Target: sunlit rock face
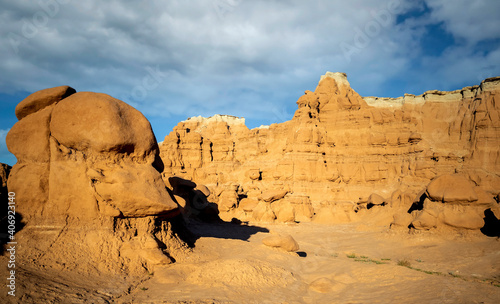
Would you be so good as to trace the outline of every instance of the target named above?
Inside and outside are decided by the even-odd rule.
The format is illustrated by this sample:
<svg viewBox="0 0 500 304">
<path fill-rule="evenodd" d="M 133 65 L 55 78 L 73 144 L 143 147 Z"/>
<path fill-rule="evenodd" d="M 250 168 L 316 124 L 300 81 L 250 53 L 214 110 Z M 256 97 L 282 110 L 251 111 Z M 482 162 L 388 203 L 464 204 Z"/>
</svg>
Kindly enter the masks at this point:
<svg viewBox="0 0 500 304">
<path fill-rule="evenodd" d="M 348 222 L 373 215 L 383 208 L 390 208 L 382 218 L 389 224 L 396 213 L 406 212 L 425 189 L 431 180 L 441 175 L 458 173 L 492 198 L 500 192 L 500 78 L 488 78 L 479 85 L 450 92 L 429 91 L 417 96 L 410 94 L 397 98 L 362 97 L 351 88 L 345 74 L 327 72 L 321 79 L 314 92 L 308 91 L 297 100 L 298 107 L 292 120 L 249 130 L 244 123 L 244 119 L 229 116 L 195 117 L 179 123 L 165 139 L 160 148 L 160 156 L 165 164 L 164 177 L 176 175 L 207 186 L 211 193 L 209 200 L 218 204 L 221 217 L 230 219 L 236 217 L 242 220 L 289 221 L 316 221 L 324 223 Z M 273 201 L 266 201 L 263 196 L 268 191 L 284 191 L 285 195 Z M 379 198 L 376 204 L 370 200 L 374 193 Z M 405 219 L 407 226 L 412 222 L 408 214 Z"/>
<path fill-rule="evenodd" d="M 63 268 L 96 269 L 104 271 L 139 271 L 157 264 L 170 263 L 170 258 L 161 250 L 168 250 L 166 244 L 173 238 L 169 223 L 160 220 L 174 216 L 178 207 L 166 189 L 160 173 L 163 169 L 156 140 L 148 121 L 141 113 L 125 103 L 105 94 L 89 92 L 78 92 L 66 86 L 39 91 L 29 96 L 16 107 L 16 114 L 19 120 L 11 129 L 6 138 L 8 148 L 17 158 L 18 162 L 13 167 L 8 180 L 9 191 L 16 193 L 18 215 L 22 217 L 25 226 L 18 234 L 22 256 L 50 266 L 58 265 Z"/>
</svg>

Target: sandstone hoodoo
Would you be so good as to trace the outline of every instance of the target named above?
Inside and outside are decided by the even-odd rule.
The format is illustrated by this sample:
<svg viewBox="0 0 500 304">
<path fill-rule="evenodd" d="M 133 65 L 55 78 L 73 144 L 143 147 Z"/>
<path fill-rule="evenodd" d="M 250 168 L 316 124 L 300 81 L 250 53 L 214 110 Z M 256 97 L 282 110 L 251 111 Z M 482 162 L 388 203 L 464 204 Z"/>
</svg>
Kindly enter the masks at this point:
<svg viewBox="0 0 500 304">
<path fill-rule="evenodd" d="M 178 206 L 167 190 L 160 173 L 163 169 L 156 140 L 148 121 L 141 113 L 123 102 L 105 94 L 86 92 L 76 93 L 74 89 L 67 87 L 58 87 L 34 93 L 21 102 L 16 109 L 16 114 L 20 120 L 13 126 L 6 138 L 8 148 L 17 158 L 17 164 L 12 168 L 8 180 L 8 190 L 16 193 L 17 209 L 26 225 L 18 234 L 20 257 L 36 264 L 76 271 L 125 272 L 136 274 L 152 270 L 154 266 L 169 263 L 175 254 L 169 245 L 175 243 L 175 248 L 183 249 L 183 242 L 177 239 L 169 222 L 163 220 L 172 217 L 178 212 Z"/>
<path fill-rule="evenodd" d="M 210 190 L 209 200 L 218 204 L 221 218 L 247 220 L 289 222 L 313 221 L 330 224 L 369 219 L 376 216 L 381 224 L 403 224 L 417 226 L 416 214 L 407 214 L 414 202 L 418 202 L 423 192 L 427 191 L 428 200 L 456 208 L 436 216 L 449 218 L 440 221 L 455 227 L 477 229 L 481 222 L 474 216 L 473 224 L 456 224 L 460 219 L 453 214 L 462 212 L 460 208 L 477 208 L 474 214 L 490 207 L 495 209 L 497 205 L 477 204 L 479 197 L 490 202 L 500 191 L 500 81 L 500 77 L 486 79 L 478 85 L 449 92 L 429 91 L 417 96 L 410 94 L 397 98 L 362 97 L 351 88 L 344 73 L 328 73 L 322 76 L 314 92 L 308 91 L 297 100 L 298 109 L 291 121 L 248 130 L 243 118 L 217 115 L 209 118 L 195 117 L 179 123 L 163 142 L 160 148 L 160 156 L 166 165 L 163 174 L 167 176 L 175 175 L 207 186 Z M 418 212 L 428 212 L 426 206 Z"/>
<path fill-rule="evenodd" d="M 500 217 L 500 207 L 493 197 L 484 191 L 481 187 L 477 187 L 470 181 L 462 175 L 455 174 L 453 175 L 443 175 L 436 178 L 427 186 L 426 192 L 422 195 L 423 203 L 419 208 L 422 211 L 412 211 L 414 219 L 411 223 L 411 227 L 422 230 L 427 230 L 433 228 L 451 227 L 469 229 L 479 229 L 486 225 L 484 218 L 485 211 L 488 210 Z"/>
</svg>

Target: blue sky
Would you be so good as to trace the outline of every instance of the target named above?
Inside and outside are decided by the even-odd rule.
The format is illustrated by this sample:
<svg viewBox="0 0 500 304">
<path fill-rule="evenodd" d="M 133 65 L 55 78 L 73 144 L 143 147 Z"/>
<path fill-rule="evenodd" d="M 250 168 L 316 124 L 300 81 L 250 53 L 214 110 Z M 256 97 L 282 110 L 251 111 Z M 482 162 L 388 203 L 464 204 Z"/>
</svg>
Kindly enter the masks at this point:
<svg viewBox="0 0 500 304">
<path fill-rule="evenodd" d="M 16 121 L 14 110 L 16 104 L 32 92 L 53 86 L 70 85 L 78 91 L 103 92 L 125 101 L 144 113 L 151 122 L 158 141 L 162 140 L 178 122 L 192 116 L 226 114 L 245 117 L 250 128 L 291 119 L 296 108 L 296 100 L 307 90 L 314 90 L 321 75 L 327 71 L 346 72 L 352 87 L 363 96 L 397 97 L 405 93 L 420 94 L 430 89 L 452 90 L 479 83 L 486 77 L 500 76 L 500 0 L 423 0 L 355 1 L 243 0 L 102 1 L 49 0 L 33 1 L 14 1 L 0 0 L 0 161 L 14 165 L 15 159 L 5 148 L 5 135 Z"/>
</svg>

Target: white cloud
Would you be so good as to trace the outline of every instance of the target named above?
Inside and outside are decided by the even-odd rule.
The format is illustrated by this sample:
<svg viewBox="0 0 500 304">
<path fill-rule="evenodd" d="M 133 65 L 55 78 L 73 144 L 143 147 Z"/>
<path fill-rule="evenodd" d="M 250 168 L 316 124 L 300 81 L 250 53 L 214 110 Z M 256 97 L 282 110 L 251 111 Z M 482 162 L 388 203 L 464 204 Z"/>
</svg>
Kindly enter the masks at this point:
<svg viewBox="0 0 500 304">
<path fill-rule="evenodd" d="M 473 1 L 467 0 L 456 0 L 452 1 L 440 0 L 426 0 L 428 6 L 432 9 L 431 16 L 432 20 L 444 22 L 447 30 L 456 38 L 463 39 L 468 43 L 473 44 L 483 40 L 500 38 L 500 20 L 498 17 L 500 10 L 500 2 L 496 0 L 477 0 Z"/>
<path fill-rule="evenodd" d="M 411 66 L 403 75 L 409 79 L 415 79 L 415 83 L 408 83 L 407 87 L 409 93 L 419 94 L 426 90 L 434 89 L 443 90 L 451 90 L 458 89 L 464 86 L 479 84 L 485 78 L 500 75 L 500 62 L 499 58 L 500 46 L 498 39 L 500 39 L 500 20 L 496 16 L 500 8 L 500 1 L 464 1 L 424 0 L 431 11 L 420 18 L 410 18 L 398 26 L 400 33 L 399 37 L 412 37 L 406 40 L 412 44 L 413 56 L 404 56 L 407 60 L 412 61 Z M 441 25 L 444 31 L 452 36 L 455 41 L 449 45 L 444 45 L 444 49 L 436 54 L 426 54 L 424 48 L 433 48 L 433 45 L 423 45 L 424 38 L 432 34 L 428 30 L 431 25 Z"/>
<path fill-rule="evenodd" d="M 422 21 L 394 26 L 395 14 L 390 13 L 390 20 L 377 31 L 374 27 L 381 12 L 388 11 L 389 3 L 399 3 L 399 11 L 405 12 L 421 4 L 406 0 L 371 1 L 367 0 L 348 1 L 244 0 L 148 1 L 146 6 L 143 2 L 89 0 L 59 5 L 59 11 L 29 39 L 20 39 L 16 55 L 7 34 L 14 33 L 20 37 L 26 22 L 31 22 L 41 7 L 23 2 L 1 1 L 4 9 L 0 14 L 5 26 L 0 29 L 0 46 L 4 55 L 0 60 L 0 91 L 33 91 L 52 86 L 67 84 L 79 91 L 84 90 L 104 92 L 129 102 L 150 117 L 159 116 L 169 119 L 198 115 L 229 114 L 270 121 L 280 119 L 275 113 L 294 113 L 296 100 L 306 89 L 313 90 L 321 74 L 328 70 L 347 72 L 354 89 L 365 95 L 403 94 L 403 91 L 386 92 L 387 82 L 412 75 L 416 88 L 424 86 L 431 77 L 421 74 L 430 72 L 427 66 L 414 70 L 413 62 L 420 54 L 419 41 L 424 33 Z M 480 18 L 480 8 L 468 10 L 459 5 L 433 0 L 428 2 L 433 10 L 431 22 L 443 21 L 452 33 L 474 43 L 473 32 L 484 25 L 487 30 L 481 37 L 494 37 L 493 31 L 488 24 L 497 24 L 494 17 Z M 449 58 L 437 58 L 431 63 L 441 68 L 443 78 L 470 67 L 458 55 L 464 54 L 480 64 L 475 70 L 479 71 L 496 59 L 493 54 L 482 57 L 458 48 Z M 340 46 L 342 42 L 354 44 L 358 30 L 368 35 L 369 41 L 357 50 L 348 62 Z M 158 67 L 163 75 L 157 86 L 146 88 L 143 80 L 150 75 L 148 68 Z M 456 14 L 458 10 L 471 11 L 471 16 L 459 11 L 459 15 L 472 25 L 465 32 Z M 224 11 L 218 13 L 213 3 L 222 3 Z M 489 69 L 499 72 L 498 64 Z"/>
<path fill-rule="evenodd" d="M 454 47 L 445 51 L 443 55 L 439 57 L 429 57 L 424 59 L 423 63 L 425 68 L 434 71 L 433 83 L 428 83 L 429 87 L 432 85 L 436 89 L 446 89 L 450 90 L 457 89 L 467 85 L 476 85 L 486 78 L 496 76 L 500 67 L 500 47 L 486 55 L 478 53 L 471 52 L 471 50 L 465 47 Z"/>
</svg>

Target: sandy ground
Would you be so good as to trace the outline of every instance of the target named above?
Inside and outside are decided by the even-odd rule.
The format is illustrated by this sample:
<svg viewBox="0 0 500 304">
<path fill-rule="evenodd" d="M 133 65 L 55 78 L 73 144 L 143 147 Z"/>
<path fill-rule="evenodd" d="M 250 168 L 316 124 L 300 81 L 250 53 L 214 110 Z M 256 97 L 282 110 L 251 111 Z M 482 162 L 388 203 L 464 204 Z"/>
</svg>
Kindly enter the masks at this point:
<svg viewBox="0 0 500 304">
<path fill-rule="evenodd" d="M 155 269 L 154 273 L 140 279 L 113 277 L 76 277 L 69 274 L 24 267 L 18 282 L 19 292 L 29 294 L 20 299 L 5 298 L 5 286 L 0 298 L 13 303 L 500 303 L 500 240 L 473 233 L 460 234 L 416 233 L 369 227 L 359 223 L 330 226 L 309 223 L 293 224 L 271 224 L 253 223 L 240 225 L 227 223 L 215 224 L 191 223 L 191 228 L 198 237 L 192 253 L 180 259 L 176 263 Z M 301 247 L 298 253 L 290 253 L 262 245 L 262 239 L 270 233 L 287 233 L 292 235 Z M 1 264 L 7 261 L 2 257 Z"/>
</svg>

